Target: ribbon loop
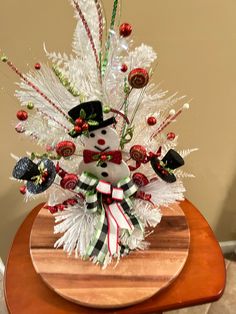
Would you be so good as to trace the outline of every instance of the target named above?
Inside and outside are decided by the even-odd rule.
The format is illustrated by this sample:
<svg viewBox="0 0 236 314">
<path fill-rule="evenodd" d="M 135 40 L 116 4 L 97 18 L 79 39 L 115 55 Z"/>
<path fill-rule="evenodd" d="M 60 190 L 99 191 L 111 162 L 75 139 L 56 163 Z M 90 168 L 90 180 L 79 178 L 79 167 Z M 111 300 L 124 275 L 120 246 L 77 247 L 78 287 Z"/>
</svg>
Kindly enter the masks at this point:
<svg viewBox="0 0 236 314">
<path fill-rule="evenodd" d="M 101 180 L 98 183 L 97 187 L 96 188 L 97 191 L 103 194 L 109 194 L 107 195 L 111 194 L 111 184 L 105 181 Z"/>
<path fill-rule="evenodd" d="M 123 189 L 119 188 L 113 187 L 112 192 L 112 199 L 119 201 L 122 201 L 124 197 L 124 193 Z"/>
<path fill-rule="evenodd" d="M 119 242 L 119 238 L 122 233 L 119 231 L 123 230 L 131 233 L 135 227 L 141 228 L 138 220 L 131 212 L 133 204 L 130 198 L 138 189 L 134 182 L 128 177 L 118 182 L 116 186 L 112 186 L 110 183 L 103 180 L 99 180 L 94 176 L 84 171 L 80 176 L 77 188 L 79 191 L 85 195 L 86 206 L 86 210 L 92 213 L 99 211 L 100 215 L 100 219 L 98 224 L 96 233 L 91 241 L 87 251 L 88 256 L 96 256 L 96 259 L 102 263 L 107 254 L 111 256 L 120 254 L 121 246 Z M 104 194 L 111 199 L 111 203 L 106 203 L 103 201 L 107 198 L 102 198 L 98 200 L 98 193 Z"/>
</svg>

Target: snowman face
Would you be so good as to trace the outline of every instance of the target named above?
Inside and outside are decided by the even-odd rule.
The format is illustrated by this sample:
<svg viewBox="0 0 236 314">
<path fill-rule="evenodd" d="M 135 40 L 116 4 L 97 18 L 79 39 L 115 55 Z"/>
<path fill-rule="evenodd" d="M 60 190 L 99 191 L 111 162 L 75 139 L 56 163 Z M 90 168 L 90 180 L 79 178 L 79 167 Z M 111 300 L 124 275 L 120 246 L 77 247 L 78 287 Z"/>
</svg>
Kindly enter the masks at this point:
<svg viewBox="0 0 236 314">
<path fill-rule="evenodd" d="M 130 175 L 129 169 L 127 165 L 124 161 L 121 161 L 121 164 L 117 164 L 110 162 L 104 162 L 98 165 L 97 161 L 91 162 L 86 164 L 81 160 L 79 167 L 79 173 L 82 173 L 84 171 L 88 172 L 94 175 L 99 179 L 104 180 L 113 184 Z M 102 152 L 114 151 L 119 149 L 119 138 L 117 133 L 114 128 L 108 126 L 91 132 L 89 134 L 89 138 L 84 138 L 84 143 L 86 151 L 87 150 Z"/>
<path fill-rule="evenodd" d="M 119 138 L 117 133 L 114 128 L 108 126 L 94 131 L 89 132 L 89 138 L 85 137 L 84 142 L 86 149 L 88 149 L 102 152 L 105 151 L 117 150 L 119 147 Z"/>
</svg>

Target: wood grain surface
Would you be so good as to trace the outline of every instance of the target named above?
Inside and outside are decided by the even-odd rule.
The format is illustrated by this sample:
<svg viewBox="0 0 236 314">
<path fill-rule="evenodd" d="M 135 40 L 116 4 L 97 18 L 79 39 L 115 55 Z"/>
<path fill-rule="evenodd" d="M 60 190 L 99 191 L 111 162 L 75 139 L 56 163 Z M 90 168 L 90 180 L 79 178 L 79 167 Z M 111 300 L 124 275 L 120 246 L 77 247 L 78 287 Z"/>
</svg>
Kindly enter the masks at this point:
<svg viewBox="0 0 236 314">
<path fill-rule="evenodd" d="M 40 204 L 31 211 L 18 230 L 16 234 L 9 253 L 4 278 L 4 287 L 6 303 L 10 314 L 92 314 L 149 314 L 186 307 L 218 300 L 223 293 L 225 285 L 226 275 L 224 260 L 220 247 L 212 231 L 207 222 L 196 207 L 186 199 L 180 205 L 184 213 L 188 223 L 190 231 L 190 245 L 188 258 L 182 271 L 173 283 L 149 299 L 136 305 L 117 309 L 93 309 L 70 302 L 61 297 L 46 285 L 41 278 L 35 271 L 30 256 L 29 243 L 31 230 L 35 219 L 44 204 Z"/>
<path fill-rule="evenodd" d="M 100 308 L 117 308 L 138 303 L 149 298 L 168 285 L 177 277 L 187 260 L 190 238 L 189 230 L 184 213 L 178 205 L 172 204 L 171 209 L 163 208 L 163 216 L 161 222 L 147 240 L 151 243 L 148 250 L 132 252 L 129 256 L 122 258 L 118 266 L 114 268 L 115 262 L 109 266 L 103 271 L 100 266 L 92 264 L 90 261 L 83 261 L 67 255 L 61 248 L 56 250 L 52 247 L 59 236 L 53 234 L 54 218 L 46 209 L 41 209 L 34 222 L 31 233 L 30 244 L 31 257 L 36 271 L 42 278 L 47 285 L 57 293 L 66 299 L 86 306 Z"/>
</svg>

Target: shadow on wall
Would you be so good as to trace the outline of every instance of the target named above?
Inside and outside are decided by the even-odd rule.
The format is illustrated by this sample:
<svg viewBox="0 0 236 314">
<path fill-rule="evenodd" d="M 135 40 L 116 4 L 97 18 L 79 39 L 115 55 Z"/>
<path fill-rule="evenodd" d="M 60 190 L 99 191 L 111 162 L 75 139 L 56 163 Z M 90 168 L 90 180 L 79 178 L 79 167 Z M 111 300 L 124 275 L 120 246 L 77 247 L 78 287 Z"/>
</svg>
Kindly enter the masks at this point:
<svg viewBox="0 0 236 314">
<path fill-rule="evenodd" d="M 216 233 L 218 236 L 218 240 L 221 241 L 225 241 L 236 240 L 236 172 L 235 174 L 231 186 L 228 191 L 228 193 L 223 203 L 223 207 L 221 211 L 221 214 L 219 218 L 218 223 L 216 227 Z"/>
</svg>

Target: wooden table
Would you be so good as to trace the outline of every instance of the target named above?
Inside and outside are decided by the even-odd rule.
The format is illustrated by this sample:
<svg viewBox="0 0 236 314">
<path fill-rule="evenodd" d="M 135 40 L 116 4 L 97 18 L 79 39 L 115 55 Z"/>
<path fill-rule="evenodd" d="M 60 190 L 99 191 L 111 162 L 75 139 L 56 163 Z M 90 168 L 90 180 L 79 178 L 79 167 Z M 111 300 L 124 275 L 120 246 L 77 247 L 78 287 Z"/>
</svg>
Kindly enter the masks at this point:
<svg viewBox="0 0 236 314">
<path fill-rule="evenodd" d="M 67 301 L 48 288 L 33 268 L 29 251 L 29 236 L 33 222 L 39 211 L 42 206 L 42 203 L 32 210 L 19 229 L 14 240 L 9 255 L 5 275 L 5 296 L 8 309 L 10 314 L 55 314 L 101 313 L 120 314 L 135 314 L 154 313 L 214 301 L 220 298 L 223 292 L 225 285 L 225 269 L 224 260 L 219 246 L 210 227 L 204 218 L 194 206 L 187 200 L 181 203 L 181 207 L 185 214 L 190 227 L 191 239 L 189 256 L 184 268 L 179 276 L 170 286 L 146 301 L 137 305 L 125 308 L 111 310 L 86 308 Z"/>
</svg>

